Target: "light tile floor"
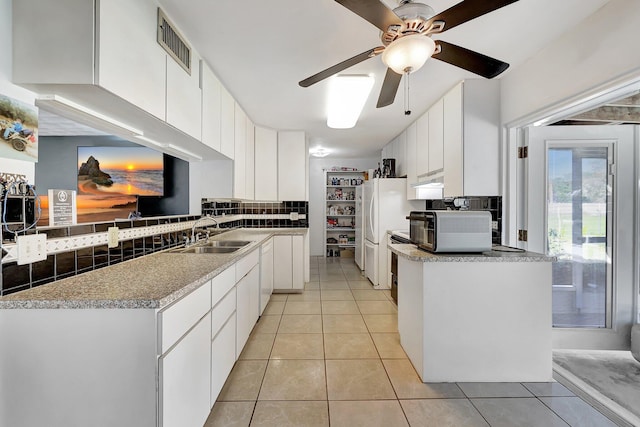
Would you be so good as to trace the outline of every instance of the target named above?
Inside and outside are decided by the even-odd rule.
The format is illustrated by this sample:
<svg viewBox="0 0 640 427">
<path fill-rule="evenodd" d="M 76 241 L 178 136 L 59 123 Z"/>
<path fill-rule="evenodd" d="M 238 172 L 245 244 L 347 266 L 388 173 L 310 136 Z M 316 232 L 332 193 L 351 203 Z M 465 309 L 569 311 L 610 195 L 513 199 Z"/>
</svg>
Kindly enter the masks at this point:
<svg viewBox="0 0 640 427">
<path fill-rule="evenodd" d="M 311 280 L 302 294 L 274 294 L 265 312 L 256 325 L 248 342 L 222 390 L 205 426 L 279 426 L 332 426 L 382 426 L 387 427 L 414 426 L 456 427 L 475 426 L 541 427 L 560 426 L 614 426 L 616 425 L 559 383 L 449 383 L 423 384 L 400 345 L 397 327 L 397 307 L 392 301 L 389 292 L 376 290 L 361 275 L 353 260 L 336 258 L 311 257 Z"/>
</svg>

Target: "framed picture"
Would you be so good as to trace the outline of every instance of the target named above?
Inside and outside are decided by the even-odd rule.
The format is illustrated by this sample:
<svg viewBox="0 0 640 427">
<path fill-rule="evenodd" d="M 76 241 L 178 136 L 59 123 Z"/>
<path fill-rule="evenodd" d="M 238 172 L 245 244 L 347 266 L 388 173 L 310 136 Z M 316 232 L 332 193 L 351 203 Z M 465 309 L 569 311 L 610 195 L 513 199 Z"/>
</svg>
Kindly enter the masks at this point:
<svg viewBox="0 0 640 427">
<path fill-rule="evenodd" d="M 0 94 L 0 157 L 26 161 L 37 162 L 38 158 L 38 111 L 37 107 L 25 103 Z"/>
</svg>

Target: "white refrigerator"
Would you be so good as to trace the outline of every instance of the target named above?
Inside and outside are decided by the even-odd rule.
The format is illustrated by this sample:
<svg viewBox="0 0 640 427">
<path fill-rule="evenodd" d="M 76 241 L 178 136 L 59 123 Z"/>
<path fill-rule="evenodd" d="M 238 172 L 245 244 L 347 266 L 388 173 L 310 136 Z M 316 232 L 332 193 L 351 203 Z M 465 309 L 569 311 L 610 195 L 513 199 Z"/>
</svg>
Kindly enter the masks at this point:
<svg viewBox="0 0 640 427">
<path fill-rule="evenodd" d="M 364 244 L 365 240 L 363 231 L 364 219 L 365 221 L 363 205 L 363 185 L 356 187 L 355 204 L 355 262 L 362 272 L 365 270 Z"/>
<path fill-rule="evenodd" d="M 390 268 L 387 244 L 387 230 L 408 229 L 408 220 L 406 219 L 413 207 L 406 197 L 406 178 L 378 178 L 367 181 L 363 184 L 363 207 L 365 219 L 363 226 L 364 236 L 365 272 L 366 276 L 376 288 L 390 289 Z"/>
</svg>

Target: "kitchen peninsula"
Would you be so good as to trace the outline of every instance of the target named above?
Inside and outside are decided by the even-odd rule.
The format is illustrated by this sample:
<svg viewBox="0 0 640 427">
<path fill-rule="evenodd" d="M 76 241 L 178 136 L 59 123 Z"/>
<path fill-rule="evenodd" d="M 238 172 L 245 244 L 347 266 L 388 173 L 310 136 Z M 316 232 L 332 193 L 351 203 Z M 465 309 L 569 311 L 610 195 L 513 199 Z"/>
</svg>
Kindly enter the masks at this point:
<svg viewBox="0 0 640 427">
<path fill-rule="evenodd" d="M 531 252 L 505 252 L 493 251 L 475 254 L 431 254 L 408 244 L 389 244 L 389 249 L 398 255 L 398 327 L 402 345 L 423 382 L 544 382 L 552 381 L 551 265 L 555 258 Z"/>
<path fill-rule="evenodd" d="M 214 253 L 187 253 L 181 248 L 151 254 L 0 298 L 0 426 L 24 426 L 47 425 L 63 426 L 202 426 L 259 316 L 260 282 L 265 262 L 262 249 L 274 239 L 284 236 L 304 237 L 308 229 L 240 229 L 220 233 L 205 243 L 222 249 Z M 243 247 L 234 251 L 232 243 Z"/>
</svg>

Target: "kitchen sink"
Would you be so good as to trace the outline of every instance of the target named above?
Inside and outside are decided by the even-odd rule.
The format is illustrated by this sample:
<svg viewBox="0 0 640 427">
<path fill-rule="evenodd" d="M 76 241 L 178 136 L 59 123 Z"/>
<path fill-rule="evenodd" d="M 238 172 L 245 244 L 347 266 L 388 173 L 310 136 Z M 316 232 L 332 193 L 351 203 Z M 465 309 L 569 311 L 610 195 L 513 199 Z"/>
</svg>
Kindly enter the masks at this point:
<svg viewBox="0 0 640 427">
<path fill-rule="evenodd" d="M 251 243 L 251 241 L 246 241 L 226 240 L 219 240 L 207 242 L 198 246 L 207 247 L 213 247 L 211 248 L 220 247 L 220 248 L 227 247 L 240 248 L 245 246 Z"/>
<path fill-rule="evenodd" d="M 196 246 L 176 251 L 182 253 L 207 254 L 219 254 L 232 253 L 241 249 L 241 247 L 231 247 L 225 246 L 227 247 L 209 246 Z"/>
</svg>

